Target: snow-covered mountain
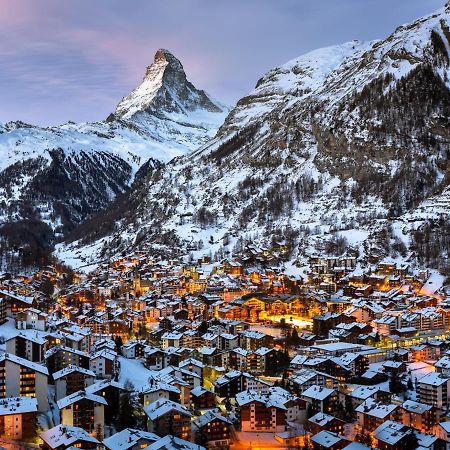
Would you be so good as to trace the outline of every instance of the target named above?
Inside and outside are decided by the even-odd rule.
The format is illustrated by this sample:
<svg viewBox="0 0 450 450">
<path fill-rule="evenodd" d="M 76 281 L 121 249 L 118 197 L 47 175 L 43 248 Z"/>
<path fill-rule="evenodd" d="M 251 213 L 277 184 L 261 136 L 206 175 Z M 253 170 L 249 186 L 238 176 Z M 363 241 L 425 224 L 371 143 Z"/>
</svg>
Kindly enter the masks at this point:
<svg viewBox="0 0 450 450">
<path fill-rule="evenodd" d="M 291 259 L 326 248 L 332 249 L 345 238 L 354 252 L 366 257 L 394 256 L 414 247 L 411 231 L 417 231 L 431 217 L 417 216 L 416 211 L 427 210 L 431 198 L 439 198 L 449 183 L 450 91 L 450 4 L 435 13 L 399 27 L 386 39 L 369 42 L 356 41 L 311 52 L 270 71 L 258 81 L 254 90 L 239 101 L 211 141 L 186 157 L 174 160 L 156 174 L 152 172 L 128 194 L 131 206 L 125 213 L 114 214 L 114 206 L 108 210 L 110 225 L 89 235 L 89 222 L 71 237 L 78 242 L 58 248 L 60 256 L 98 261 L 102 256 L 147 243 L 179 246 L 193 252 L 223 255 L 240 249 L 245 241 L 266 243 L 275 237 L 287 239 L 292 247 Z M 447 222 L 449 210 L 444 208 L 442 219 Z"/>
<path fill-rule="evenodd" d="M 161 143 L 165 147 L 176 149 L 180 147 L 181 153 L 186 153 L 186 148 L 194 149 L 208 141 L 223 122 L 229 110 L 227 106 L 213 99 L 205 92 L 197 89 L 186 79 L 186 75 L 179 60 L 166 50 L 160 49 L 155 54 L 154 63 L 148 67 L 142 83 L 119 103 L 114 114 L 109 119 L 122 120 L 132 124 L 149 135 L 151 139 Z"/>
<path fill-rule="evenodd" d="M 229 111 L 227 107 L 209 97 L 204 91 L 198 90 L 187 80 L 181 63 L 166 50 L 157 50 L 153 64 L 148 67 L 142 84 L 119 103 L 116 111 L 103 122 L 78 124 L 72 123 L 51 127 L 40 127 L 17 122 L 11 122 L 0 126 L 0 235 L 7 235 L 10 241 L 20 245 L 21 241 L 26 241 L 32 228 L 38 229 L 38 242 L 45 233 L 45 242 L 53 239 L 53 233 L 60 236 L 75 226 L 91 214 L 102 209 L 119 194 L 127 190 L 137 174 L 153 169 L 177 156 L 186 154 L 208 141 L 215 133 Z M 144 170 L 138 170 L 144 165 Z"/>
</svg>

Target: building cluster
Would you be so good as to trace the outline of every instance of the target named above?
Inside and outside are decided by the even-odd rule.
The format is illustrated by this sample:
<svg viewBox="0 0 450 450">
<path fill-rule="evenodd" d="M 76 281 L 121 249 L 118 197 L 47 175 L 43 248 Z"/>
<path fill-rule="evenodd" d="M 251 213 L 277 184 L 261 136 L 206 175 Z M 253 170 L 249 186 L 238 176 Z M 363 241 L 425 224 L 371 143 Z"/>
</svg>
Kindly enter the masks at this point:
<svg viewBox="0 0 450 450">
<path fill-rule="evenodd" d="M 311 257 L 308 269 L 295 276 L 286 274 L 280 266 L 272 267 L 274 256 L 288 250 L 281 241 L 275 251 L 249 246 L 242 257 L 211 264 L 209 257 L 183 264 L 175 260 L 155 261 L 143 251 L 100 266 L 91 274 L 69 274 L 51 266 L 32 275 L 15 277 L 6 274 L 0 277 L 0 431 L 2 442 L 39 445 L 46 450 L 63 450 L 71 448 L 117 450 L 226 448 L 244 446 L 349 450 L 450 449 L 450 296 L 432 291 L 430 273 L 394 263 L 377 264 L 371 271 L 356 271 L 356 258 Z"/>
</svg>

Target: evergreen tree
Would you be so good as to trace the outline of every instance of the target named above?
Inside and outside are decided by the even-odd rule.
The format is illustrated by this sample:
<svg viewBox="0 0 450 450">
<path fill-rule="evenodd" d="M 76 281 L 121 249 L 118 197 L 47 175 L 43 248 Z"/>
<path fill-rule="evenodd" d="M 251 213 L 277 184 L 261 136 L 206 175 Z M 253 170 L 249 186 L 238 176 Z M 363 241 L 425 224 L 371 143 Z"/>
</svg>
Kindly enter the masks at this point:
<svg viewBox="0 0 450 450">
<path fill-rule="evenodd" d="M 116 350 L 118 354 L 121 354 L 121 348 L 123 345 L 123 341 L 121 336 L 119 335 L 115 337 L 114 342 L 115 340 Z"/>
<path fill-rule="evenodd" d="M 413 389 L 414 391 L 414 387 L 413 385 L 411 377 L 410 379 L 409 377 L 407 385 L 407 389 L 412 391 Z"/>
<path fill-rule="evenodd" d="M 295 346 L 299 345 L 300 341 L 300 339 L 298 333 L 297 328 L 293 328 L 291 335 L 291 344 Z"/>
<path fill-rule="evenodd" d="M 136 423 L 136 418 L 134 414 L 134 409 L 130 393 L 131 388 L 121 394 L 119 402 L 119 409 L 118 414 L 116 420 L 116 427 L 119 432 L 126 428 L 133 428 Z"/>
<path fill-rule="evenodd" d="M 390 392 L 394 394 L 398 394 L 403 392 L 407 389 L 406 388 L 402 382 L 400 380 L 397 374 L 395 373 L 396 372 L 392 373 L 391 378 L 389 384 L 389 388 Z"/>
<path fill-rule="evenodd" d="M 198 328 L 198 332 L 202 335 L 208 332 L 208 325 L 206 321 L 204 320 L 203 320 Z"/>
</svg>

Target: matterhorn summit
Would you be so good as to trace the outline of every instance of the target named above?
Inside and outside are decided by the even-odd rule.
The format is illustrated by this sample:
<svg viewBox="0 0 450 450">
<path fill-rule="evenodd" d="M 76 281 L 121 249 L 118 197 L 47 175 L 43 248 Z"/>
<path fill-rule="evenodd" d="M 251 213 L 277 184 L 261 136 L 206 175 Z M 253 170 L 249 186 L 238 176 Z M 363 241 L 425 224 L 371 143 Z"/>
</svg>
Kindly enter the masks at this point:
<svg viewBox="0 0 450 450">
<path fill-rule="evenodd" d="M 110 119 L 131 122 L 146 133 L 149 129 L 152 134 L 156 129 L 163 140 L 171 143 L 176 142 L 191 149 L 201 145 L 213 134 L 223 121 L 229 110 L 226 106 L 210 97 L 205 91 L 197 89 L 192 83 L 188 81 L 181 62 L 168 50 L 160 49 L 155 53 L 154 62 L 147 69 L 142 83 L 119 103 L 115 112 Z"/>
</svg>

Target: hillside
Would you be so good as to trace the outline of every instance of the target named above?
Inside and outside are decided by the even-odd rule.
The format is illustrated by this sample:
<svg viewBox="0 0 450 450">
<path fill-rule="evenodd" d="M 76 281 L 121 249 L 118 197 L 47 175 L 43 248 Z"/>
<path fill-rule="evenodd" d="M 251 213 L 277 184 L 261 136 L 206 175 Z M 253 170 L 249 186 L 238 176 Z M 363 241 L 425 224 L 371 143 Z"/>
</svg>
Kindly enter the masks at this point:
<svg viewBox="0 0 450 450">
<path fill-rule="evenodd" d="M 168 162 L 175 157 L 188 153 L 210 139 L 221 124 L 228 110 L 224 105 L 210 98 L 204 91 L 198 90 L 188 81 L 180 62 L 166 50 L 157 50 L 154 63 L 148 67 L 142 84 L 119 103 L 117 110 L 104 121 L 90 124 L 78 124 L 72 123 L 46 128 L 29 125 L 21 122 L 11 122 L 0 126 L 0 247 L 18 247 L 28 244 L 35 246 L 47 246 L 59 239 L 93 213 L 102 210 L 113 200 L 129 188 L 141 167 L 152 168 Z"/>
<path fill-rule="evenodd" d="M 273 239 L 284 239 L 290 243 L 290 261 L 302 265 L 301 258 L 316 251 L 339 252 L 350 251 L 359 255 L 362 263 L 375 259 L 405 257 L 409 248 L 414 249 L 413 232 L 437 216 L 446 223 L 450 209 L 427 207 L 433 199 L 446 198 L 445 190 L 449 180 L 449 113 L 450 5 L 435 13 L 399 27 L 386 39 L 370 42 L 356 41 L 311 52 L 270 71 L 258 81 L 254 90 L 240 101 L 230 113 L 214 139 L 190 155 L 172 161 L 163 169 L 149 175 L 128 194 L 133 207 L 115 216 L 114 207 L 109 209 L 109 226 L 90 232 L 91 225 L 102 221 L 101 216 L 86 224 L 70 237 L 77 242 L 59 248 L 59 254 L 81 264 L 147 243 L 154 245 L 179 245 L 183 251 L 220 257 L 240 250 L 248 241 L 268 246 Z M 432 263 L 443 269 L 446 246 Z"/>
</svg>

